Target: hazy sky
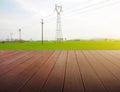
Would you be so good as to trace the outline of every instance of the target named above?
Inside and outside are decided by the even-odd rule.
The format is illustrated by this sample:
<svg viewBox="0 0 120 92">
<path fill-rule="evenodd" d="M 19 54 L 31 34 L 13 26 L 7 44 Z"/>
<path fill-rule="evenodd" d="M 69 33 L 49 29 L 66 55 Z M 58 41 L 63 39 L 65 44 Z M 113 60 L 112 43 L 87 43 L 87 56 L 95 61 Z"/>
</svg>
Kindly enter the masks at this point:
<svg viewBox="0 0 120 92">
<path fill-rule="evenodd" d="M 41 40 L 41 18 L 44 18 L 45 23 L 44 24 L 44 39 L 47 40 L 55 39 L 56 27 L 56 19 L 55 4 L 61 4 L 63 7 L 63 11 L 61 15 L 62 17 L 61 22 L 62 20 L 62 29 L 63 37 L 69 39 L 82 39 L 101 38 L 116 38 L 120 39 L 120 0 L 0 0 L 0 40 L 4 40 L 8 38 L 10 39 L 10 33 L 13 39 L 17 39 L 18 37 L 18 29 L 21 28 L 22 30 L 22 39 L 26 39 L 27 40 L 31 39 L 36 40 Z"/>
</svg>

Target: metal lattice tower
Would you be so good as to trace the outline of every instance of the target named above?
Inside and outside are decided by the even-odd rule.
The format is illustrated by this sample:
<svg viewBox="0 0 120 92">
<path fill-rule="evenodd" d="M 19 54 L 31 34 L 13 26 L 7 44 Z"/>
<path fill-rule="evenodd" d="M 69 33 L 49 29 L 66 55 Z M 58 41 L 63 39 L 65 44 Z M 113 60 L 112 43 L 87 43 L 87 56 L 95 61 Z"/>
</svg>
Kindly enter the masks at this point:
<svg viewBox="0 0 120 92">
<path fill-rule="evenodd" d="M 55 10 L 57 14 L 57 19 L 56 32 L 56 39 L 58 42 L 63 41 L 62 30 L 61 22 L 61 18 L 62 6 L 56 5 L 55 6 Z"/>
</svg>

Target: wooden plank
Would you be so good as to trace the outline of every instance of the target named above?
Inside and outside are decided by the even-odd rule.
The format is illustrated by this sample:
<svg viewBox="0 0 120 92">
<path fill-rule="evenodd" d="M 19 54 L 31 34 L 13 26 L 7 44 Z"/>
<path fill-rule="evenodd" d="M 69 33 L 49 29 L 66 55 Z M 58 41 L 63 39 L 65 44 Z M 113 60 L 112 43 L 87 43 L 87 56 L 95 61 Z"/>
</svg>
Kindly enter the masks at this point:
<svg viewBox="0 0 120 92">
<path fill-rule="evenodd" d="M 1 66 L 0 69 L 0 76 L 4 76 L 5 74 L 6 73 L 7 73 L 13 70 L 17 67 L 17 68 L 26 61 L 32 58 L 32 55 L 33 57 L 35 53 L 34 53 L 30 51 L 28 52 L 21 53 L 20 51 L 21 55 L 18 55 L 19 58 L 13 57 L 14 59 L 9 61 L 8 59 L 9 62 L 7 63 L 6 61 L 5 65 Z"/>
<path fill-rule="evenodd" d="M 120 61 L 114 57 L 111 59 L 110 60 L 103 57 L 103 54 L 106 58 L 108 56 L 106 56 L 107 54 L 110 58 L 112 56 L 107 53 L 104 53 L 107 51 L 102 51 L 102 54 L 100 50 L 99 52 L 97 51 L 93 51 L 91 52 L 96 58 L 97 59 L 98 59 L 101 64 L 106 68 L 106 70 L 110 71 L 118 80 L 120 83 L 120 68 L 116 66 L 116 65 L 112 63 L 112 61 L 117 62 L 118 62 Z M 119 62 L 118 65 L 119 64 L 120 64 Z M 100 53 L 101 53 L 101 54 L 100 55 Z M 110 63 L 110 61 L 111 61 L 111 62 Z"/>
<path fill-rule="evenodd" d="M 52 70 L 50 75 L 49 75 L 48 79 L 45 84 L 46 85 L 42 88 L 41 92 L 62 92 L 64 84 L 65 73 L 66 65 L 67 61 L 66 63 L 67 59 L 67 51 L 62 51 L 62 52 L 59 57 L 55 65 L 53 70 Z"/>
<path fill-rule="evenodd" d="M 19 81 L 19 79 L 17 80 L 16 76 L 17 78 L 19 74 L 20 76 L 21 72 L 22 72 L 31 65 L 33 61 L 31 60 L 33 59 L 29 60 L 28 60 L 27 64 L 26 62 L 20 65 L 18 65 L 20 66 L 14 69 L 13 70 L 13 71 L 8 72 L 8 73 L 0 78 L 0 83 L 1 81 L 2 85 L 0 88 L 0 91 L 6 91 L 6 92 L 11 89 L 8 87 L 10 86 L 15 82 Z M 35 54 L 35 53 L 34 52 L 34 54 Z M 22 61 L 22 58 L 21 59 Z M 34 59 L 35 59 L 35 58 L 34 57 Z M 11 86 L 11 88 L 12 88 L 12 87 Z"/>
<path fill-rule="evenodd" d="M 89 64 L 87 61 L 88 61 L 82 52 L 83 51 L 76 51 L 77 59 L 78 59 L 78 63 L 82 77 L 84 82 L 85 90 L 87 92 L 107 92 L 107 91 L 102 84 L 98 77 L 93 69 Z"/>
<path fill-rule="evenodd" d="M 0 59 L 1 60 L 0 67 L 2 67 L 4 65 L 10 64 L 11 62 L 16 61 L 17 57 L 18 59 L 21 58 L 21 56 L 24 56 L 22 54 L 28 53 L 24 51 L 19 51 L 19 52 L 15 51 L 8 56 L 8 55 L 6 56 L 6 54 L 3 55 Z M 23 53 L 21 54 L 21 53 Z"/>
<path fill-rule="evenodd" d="M 0 50 L 0 57 L 4 55 L 9 55 L 7 54 L 14 52 L 12 51 L 8 51 L 10 50 L 4 51 L 6 50 Z"/>
<path fill-rule="evenodd" d="M 31 59 L 17 68 L 15 70 L 8 73 L 4 76 L 0 78 L 0 83 L 2 83 L 2 86 L 0 88 L 0 92 L 15 92 L 19 90 L 24 84 L 25 86 L 25 84 L 34 74 L 39 68 L 40 67 L 45 63 L 44 60 L 45 59 L 50 56 L 52 54 L 51 50 L 50 52 L 47 52 L 42 54 L 41 55 L 41 51 L 39 54 L 39 52 Z M 42 58 L 44 55 L 46 58 Z M 47 53 L 46 57 L 45 55 Z"/>
<path fill-rule="evenodd" d="M 19 52 L 17 51 L 9 51 L 6 55 L 5 53 L 0 56 L 0 60 L 2 58 L 6 59 L 7 58 L 11 58 L 11 56 L 13 56 L 17 54 L 19 54 Z M 21 51 L 20 50 L 20 52 L 21 52 Z"/>
<path fill-rule="evenodd" d="M 74 51 L 69 51 L 68 56 L 67 64 L 66 71 L 65 82 L 63 92 L 84 92 L 85 91 L 83 85 L 82 80 L 78 66 L 76 58 Z"/>
<path fill-rule="evenodd" d="M 37 70 L 33 77 L 24 85 L 19 89 L 19 92 L 40 92 L 40 91 L 44 84 L 47 80 L 49 76 L 49 75 L 53 69 L 54 66 L 57 60 L 57 58 L 58 58 L 61 51 L 55 51 L 53 55 L 48 59 L 47 58 L 47 62 L 45 59 L 45 64 L 41 66 L 41 68 Z"/>
<path fill-rule="evenodd" d="M 13 55 L 9 56 L 10 58 L 5 57 L 7 58 L 5 58 L 3 63 L 1 65 L 0 63 L 0 68 L 4 66 L 5 68 L 5 66 L 9 66 L 9 65 L 19 61 L 19 60 L 23 60 L 21 58 L 27 57 L 26 58 L 30 56 L 28 55 L 32 55 L 30 54 L 34 52 L 35 53 L 34 51 L 18 51 L 18 52 L 14 57 Z"/>
<path fill-rule="evenodd" d="M 106 70 L 106 69 L 99 61 L 101 60 L 96 60 L 97 56 L 95 59 L 95 56 L 91 55 L 93 54 L 89 52 L 91 51 L 87 52 L 89 51 L 84 51 L 85 56 L 88 58 L 88 62 L 91 66 L 91 68 L 92 66 L 94 70 L 98 76 L 101 81 L 103 85 L 106 89 L 108 92 L 119 92 L 120 90 L 120 84 L 118 80 L 117 78 L 116 80 L 116 76 L 115 78 L 112 73 L 110 71 Z"/>
<path fill-rule="evenodd" d="M 2 63 L 5 58 L 3 57 L 8 56 L 10 55 L 10 57 L 12 52 L 12 54 L 16 52 L 14 51 L 1 51 L 0 49 L 0 65 Z"/>
<path fill-rule="evenodd" d="M 18 51 L 6 50 L 8 51 L 3 50 L 1 51 L 0 49 L 1 54 L 0 52 L 0 59 L 2 57 L 6 57 L 4 55 L 8 56 L 17 52 Z"/>
<path fill-rule="evenodd" d="M 102 51 L 97 51 L 97 52 L 110 62 L 119 67 L 120 67 L 120 51 L 104 51 L 100 52 Z M 113 61 L 113 59 L 114 59 L 114 60 Z"/>
<path fill-rule="evenodd" d="M 0 66 L 0 72 L 1 76 L 0 77 L 0 92 L 120 92 L 120 59 L 119 54 L 120 56 L 120 51 L 68 51 L 68 55 L 66 51 L 15 51 L 0 51 L 0 61 L 2 66 Z M 1 60 L 5 60 L 5 62 L 3 61 Z"/>
</svg>

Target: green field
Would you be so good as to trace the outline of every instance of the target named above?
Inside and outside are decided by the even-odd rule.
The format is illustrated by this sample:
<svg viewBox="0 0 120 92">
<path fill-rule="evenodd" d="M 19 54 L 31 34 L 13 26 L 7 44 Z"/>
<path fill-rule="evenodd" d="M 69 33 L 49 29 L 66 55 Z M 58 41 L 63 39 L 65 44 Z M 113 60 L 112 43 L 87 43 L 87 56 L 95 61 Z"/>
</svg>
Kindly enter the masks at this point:
<svg viewBox="0 0 120 92">
<path fill-rule="evenodd" d="M 120 50 L 120 41 L 71 41 L 67 42 L 58 42 L 60 43 L 54 42 L 44 42 L 43 46 L 41 43 L 42 42 L 32 42 L 16 43 L 0 43 L 0 50 Z"/>
</svg>

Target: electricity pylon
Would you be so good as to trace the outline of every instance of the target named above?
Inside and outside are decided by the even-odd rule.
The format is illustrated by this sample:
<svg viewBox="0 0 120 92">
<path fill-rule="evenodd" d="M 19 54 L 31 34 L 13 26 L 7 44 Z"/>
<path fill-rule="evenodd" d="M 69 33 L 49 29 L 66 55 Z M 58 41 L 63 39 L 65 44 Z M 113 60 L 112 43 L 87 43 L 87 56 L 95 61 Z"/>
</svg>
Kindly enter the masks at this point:
<svg viewBox="0 0 120 92">
<path fill-rule="evenodd" d="M 21 29 L 19 27 L 19 41 L 21 41 Z"/>
<path fill-rule="evenodd" d="M 62 30 L 61 22 L 61 18 L 62 6 L 56 4 L 55 6 L 55 10 L 57 14 L 57 19 L 56 32 L 56 41 L 61 42 L 59 41 L 63 41 Z"/>
</svg>

